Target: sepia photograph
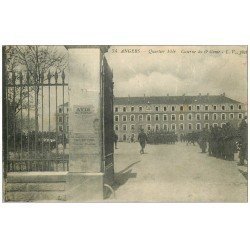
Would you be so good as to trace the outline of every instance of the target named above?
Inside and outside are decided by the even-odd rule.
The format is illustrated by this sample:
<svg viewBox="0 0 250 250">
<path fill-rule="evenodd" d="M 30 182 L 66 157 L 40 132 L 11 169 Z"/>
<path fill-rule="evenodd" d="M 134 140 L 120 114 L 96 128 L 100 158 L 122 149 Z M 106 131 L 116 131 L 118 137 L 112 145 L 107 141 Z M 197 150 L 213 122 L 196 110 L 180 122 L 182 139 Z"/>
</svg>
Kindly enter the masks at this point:
<svg viewBox="0 0 250 250">
<path fill-rule="evenodd" d="M 125 203 L 146 202 L 169 203 L 247 203 L 248 199 L 248 77 L 248 47 L 244 45 L 168 45 L 164 46 L 148 45 L 64 45 L 4 45 L 2 49 L 2 99 L 3 113 L 2 117 L 3 167 L 3 202 L 74 203 L 94 202 L 101 203 Z"/>
</svg>

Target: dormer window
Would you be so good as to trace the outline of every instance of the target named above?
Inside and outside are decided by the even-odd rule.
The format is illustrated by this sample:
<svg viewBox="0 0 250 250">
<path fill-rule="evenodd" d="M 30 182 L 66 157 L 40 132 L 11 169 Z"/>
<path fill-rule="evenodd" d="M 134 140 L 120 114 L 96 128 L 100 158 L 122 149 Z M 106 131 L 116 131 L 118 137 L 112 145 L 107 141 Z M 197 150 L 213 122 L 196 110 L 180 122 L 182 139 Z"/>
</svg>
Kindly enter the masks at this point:
<svg viewBox="0 0 250 250">
<path fill-rule="evenodd" d="M 183 111 L 183 106 L 180 106 L 180 111 Z"/>
<path fill-rule="evenodd" d="M 230 105 L 230 110 L 234 110 L 234 105 Z"/>
<path fill-rule="evenodd" d="M 156 105 L 155 109 L 158 113 L 159 110 L 159 107 L 157 106 Z"/>
<path fill-rule="evenodd" d="M 126 112 L 126 107 L 123 107 L 123 112 Z"/>
<path fill-rule="evenodd" d="M 171 109 L 173 111 L 175 111 L 175 106 L 172 106 Z"/>
</svg>

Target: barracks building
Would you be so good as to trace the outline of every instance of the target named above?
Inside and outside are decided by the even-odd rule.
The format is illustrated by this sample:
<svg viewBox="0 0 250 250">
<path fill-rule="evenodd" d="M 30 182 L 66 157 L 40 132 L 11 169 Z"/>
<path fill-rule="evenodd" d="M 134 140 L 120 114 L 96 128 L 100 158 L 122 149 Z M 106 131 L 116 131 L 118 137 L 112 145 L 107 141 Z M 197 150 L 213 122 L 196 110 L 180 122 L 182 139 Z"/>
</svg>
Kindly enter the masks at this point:
<svg viewBox="0 0 250 250">
<path fill-rule="evenodd" d="M 137 139 L 138 133 L 141 127 L 146 132 L 152 130 L 156 131 L 161 129 L 171 131 L 175 131 L 178 135 L 194 131 L 198 131 L 216 125 L 221 126 L 226 123 L 229 122 L 235 126 L 239 124 L 246 112 L 246 108 L 244 104 L 225 96 L 225 93 L 218 95 L 211 95 L 185 96 L 187 95 L 179 96 L 165 96 L 121 97 L 114 97 L 114 129 L 117 135 L 119 141 L 129 141 L 132 135 Z"/>
</svg>

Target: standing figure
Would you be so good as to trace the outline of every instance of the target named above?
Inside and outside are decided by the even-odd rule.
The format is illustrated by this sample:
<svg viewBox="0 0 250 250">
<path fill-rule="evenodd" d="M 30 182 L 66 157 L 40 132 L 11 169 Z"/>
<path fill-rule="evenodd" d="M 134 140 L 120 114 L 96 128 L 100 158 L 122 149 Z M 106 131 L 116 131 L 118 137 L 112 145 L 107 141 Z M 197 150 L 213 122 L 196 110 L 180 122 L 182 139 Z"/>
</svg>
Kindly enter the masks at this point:
<svg viewBox="0 0 250 250">
<path fill-rule="evenodd" d="M 206 153 L 207 145 L 207 133 L 205 129 L 202 129 L 204 130 L 200 133 L 199 138 L 199 145 L 202 151 L 202 153 Z"/>
<path fill-rule="evenodd" d="M 239 150 L 240 150 L 239 154 L 240 162 L 238 164 L 239 166 L 243 166 L 244 164 L 244 160 L 248 160 L 247 153 L 248 155 L 248 129 L 246 119 L 247 119 L 246 115 L 240 124 L 239 127 Z"/>
<path fill-rule="evenodd" d="M 115 149 L 119 149 L 117 147 L 118 136 L 114 130 L 113 137 L 114 142 L 115 146 Z"/>
<path fill-rule="evenodd" d="M 141 148 L 140 153 L 143 154 L 144 154 L 144 149 L 146 144 L 147 138 L 147 136 L 143 129 L 142 128 L 138 135 L 138 140 L 140 144 Z"/>
</svg>

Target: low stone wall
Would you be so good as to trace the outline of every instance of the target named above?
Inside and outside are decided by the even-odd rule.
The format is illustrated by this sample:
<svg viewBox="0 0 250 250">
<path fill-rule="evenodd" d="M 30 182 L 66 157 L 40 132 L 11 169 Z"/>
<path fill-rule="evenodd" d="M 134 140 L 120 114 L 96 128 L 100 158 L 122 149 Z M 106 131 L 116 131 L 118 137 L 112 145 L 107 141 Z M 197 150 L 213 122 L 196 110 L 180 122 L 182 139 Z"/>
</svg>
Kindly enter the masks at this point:
<svg viewBox="0 0 250 250">
<path fill-rule="evenodd" d="M 13 173 L 8 173 L 7 176 L 6 190 L 5 191 L 6 197 L 5 201 L 24 201 L 22 202 L 31 201 L 66 201 L 66 192 L 67 172 L 24 172 L 17 172 Z"/>
<path fill-rule="evenodd" d="M 103 173 L 80 173 L 58 172 L 15 172 L 13 173 L 8 173 L 7 175 L 5 191 L 5 201 L 10 202 L 30 202 L 34 201 L 43 202 L 59 202 L 57 201 L 76 202 L 101 201 L 103 200 Z"/>
</svg>

